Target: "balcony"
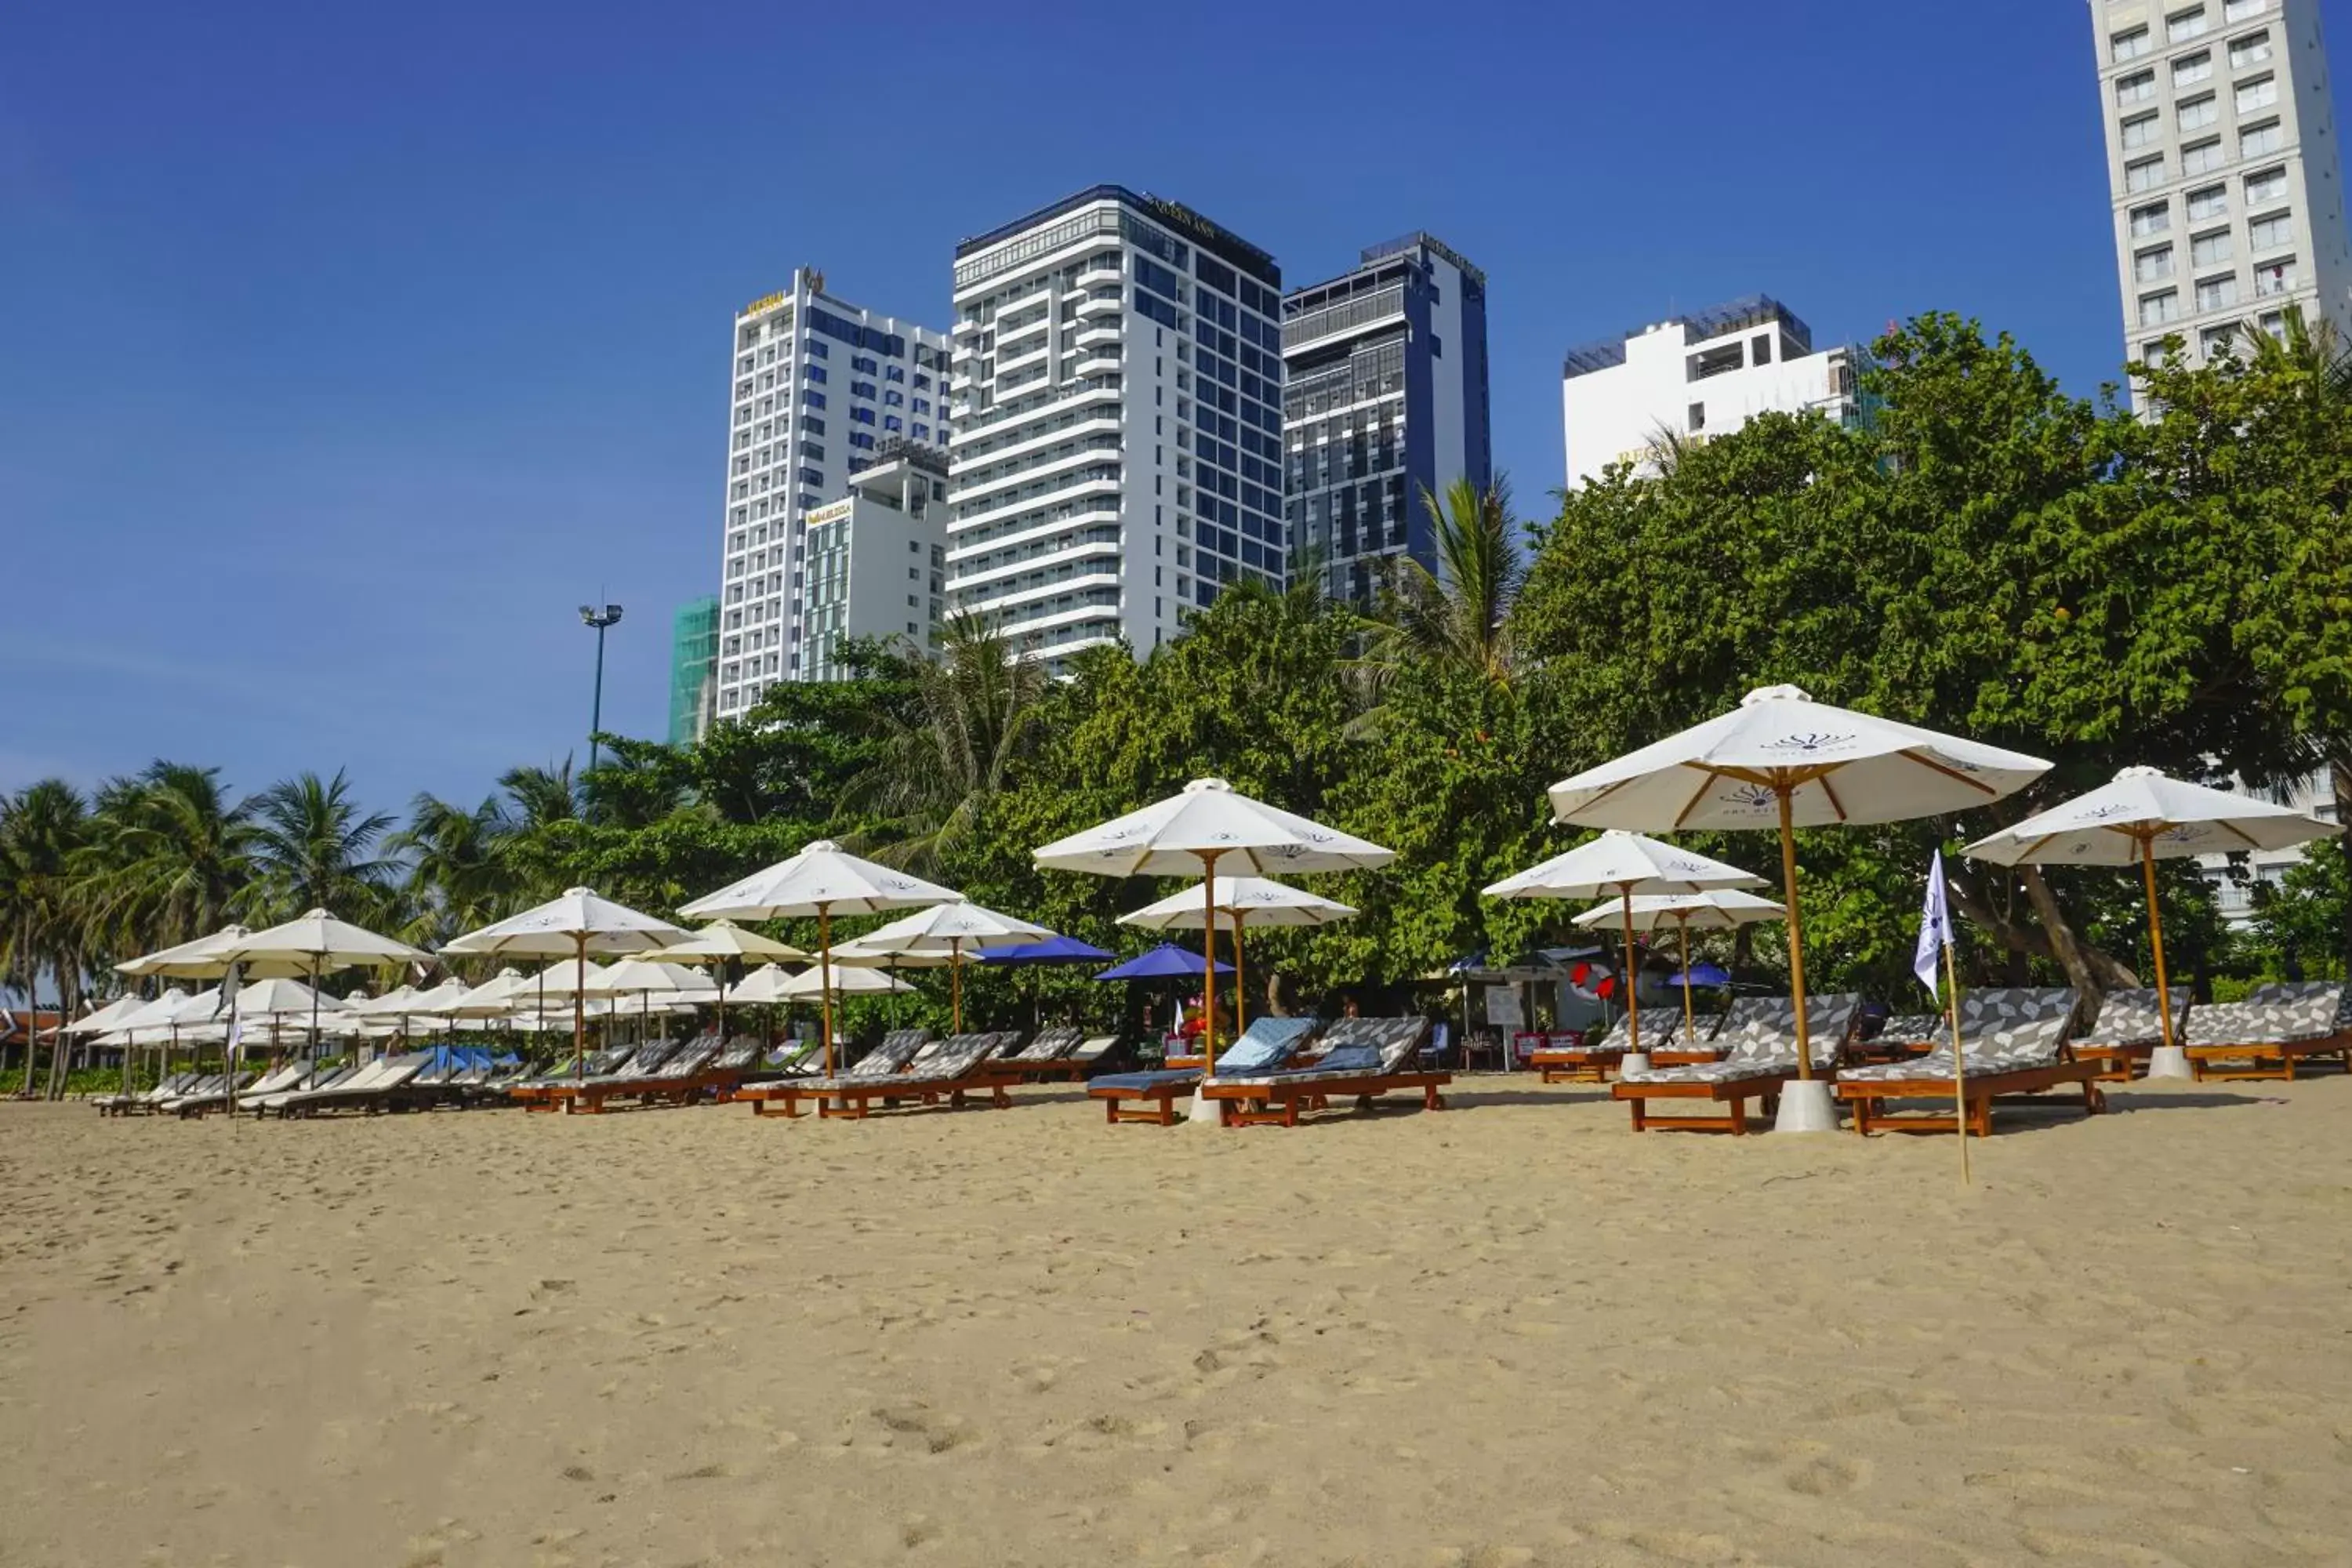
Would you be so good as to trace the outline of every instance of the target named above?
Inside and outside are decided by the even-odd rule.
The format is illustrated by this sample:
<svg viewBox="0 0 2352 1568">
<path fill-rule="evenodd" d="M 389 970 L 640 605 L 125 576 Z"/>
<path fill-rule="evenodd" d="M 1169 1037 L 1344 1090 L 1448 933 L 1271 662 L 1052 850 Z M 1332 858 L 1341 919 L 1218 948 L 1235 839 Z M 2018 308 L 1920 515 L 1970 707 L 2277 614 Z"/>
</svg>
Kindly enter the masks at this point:
<svg viewBox="0 0 2352 1568">
<path fill-rule="evenodd" d="M 1338 336 L 1371 330 L 1402 319 L 1403 285 L 1394 284 L 1367 295 L 1338 303 L 1287 320 L 1282 329 L 1284 351 L 1287 352 Z"/>
</svg>

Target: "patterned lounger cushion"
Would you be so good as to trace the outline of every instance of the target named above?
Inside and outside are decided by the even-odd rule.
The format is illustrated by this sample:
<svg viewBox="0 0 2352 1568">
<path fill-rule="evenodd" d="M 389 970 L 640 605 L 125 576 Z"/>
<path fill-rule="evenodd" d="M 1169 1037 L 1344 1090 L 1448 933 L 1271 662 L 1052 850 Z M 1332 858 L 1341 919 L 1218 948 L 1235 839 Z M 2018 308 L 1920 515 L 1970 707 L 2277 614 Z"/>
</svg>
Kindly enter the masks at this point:
<svg viewBox="0 0 2352 1568">
<path fill-rule="evenodd" d="M 2164 1034 L 2157 991 L 2151 988 L 2118 990 L 2108 994 L 2101 1006 L 2095 1024 L 2075 1042 L 2080 1046 L 2116 1048 L 2160 1043 Z M 2184 1026 L 2191 995 L 2186 989 L 2173 991 L 2172 999 L 2176 1036 Z"/>
<path fill-rule="evenodd" d="M 2347 988 L 2338 982 L 2274 983 L 2255 986 L 2241 1003 L 2200 1005 L 2190 1014 L 2185 1043 L 2193 1046 L 2288 1044 L 2329 1037 L 2342 1031 Z"/>
<path fill-rule="evenodd" d="M 2077 994 L 2069 988 L 1993 988 L 1966 992 L 1962 997 L 1959 1026 L 1969 1077 L 1983 1076 L 2049 1066 L 2059 1060 Z M 1948 1039 L 1923 1058 L 1846 1069 L 1840 1074 L 1841 1081 L 1900 1081 L 1952 1076 L 1952 1052 Z"/>
<path fill-rule="evenodd" d="M 1245 1076 L 1276 1071 L 1317 1028 L 1316 1019 L 1267 1016 L 1251 1021 L 1241 1038 L 1218 1057 L 1220 1075 L 1231 1073 Z M 1188 1068 L 1098 1077 L 1091 1081 L 1091 1089 L 1111 1089 L 1151 1092 L 1168 1085 L 1196 1081 L 1202 1075 Z"/>
<path fill-rule="evenodd" d="M 1783 1075 L 1796 1070 L 1795 1006 L 1791 998 L 1748 998 L 1735 1005 L 1738 1026 L 1723 1058 L 1714 1062 L 1660 1068 L 1623 1075 L 1629 1082 L 1725 1082 Z M 1814 1070 L 1824 1073 L 1832 1071 L 1862 1002 L 1858 993 L 1808 997 L 1808 1017 Z"/>
<path fill-rule="evenodd" d="M 1946 1039 L 1944 1019 L 1939 1014 L 1927 1013 L 1890 1016 L 1878 1035 L 1868 1043 L 1875 1045 L 1913 1045 L 1932 1046 L 1941 1038 Z"/>
</svg>

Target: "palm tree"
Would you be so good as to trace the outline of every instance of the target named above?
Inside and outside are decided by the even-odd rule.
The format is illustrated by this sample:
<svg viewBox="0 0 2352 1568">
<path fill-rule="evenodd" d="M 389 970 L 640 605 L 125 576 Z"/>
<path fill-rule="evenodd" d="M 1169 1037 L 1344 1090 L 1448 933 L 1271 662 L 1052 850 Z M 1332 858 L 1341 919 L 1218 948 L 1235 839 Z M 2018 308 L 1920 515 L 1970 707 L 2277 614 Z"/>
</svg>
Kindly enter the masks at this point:
<svg viewBox="0 0 2352 1568">
<path fill-rule="evenodd" d="M 471 811 L 427 794 L 419 794 L 412 804 L 408 826 L 385 841 L 386 850 L 408 862 L 407 889 L 415 905 L 415 917 L 403 932 L 404 940 L 435 945 L 504 916 L 517 902 L 518 877 L 502 850 L 509 822 L 495 799 L 486 799 Z"/>
<path fill-rule="evenodd" d="M 509 770 L 499 777 L 499 785 L 505 797 L 497 809 L 503 832 L 524 833 L 556 822 L 580 819 L 584 816 L 583 792 L 573 774 L 572 761 L 568 757 L 557 767 L 520 766 Z"/>
<path fill-rule="evenodd" d="M 79 994 L 83 911 L 75 895 L 74 860 L 85 841 L 89 827 L 87 805 L 79 793 L 59 779 L 37 782 L 0 807 L 0 837 L 9 869 L 15 963 L 28 1007 L 27 1045 L 22 1091 L 28 1096 L 34 1087 L 36 1031 L 30 1024 L 39 971 L 46 963 L 58 994 L 61 1025 Z M 54 1094 L 63 1090 L 62 1030 L 52 1037 L 49 1089 Z"/>
<path fill-rule="evenodd" d="M 1516 540 L 1507 480 L 1499 477 L 1483 492 L 1465 478 L 1454 480 L 1442 499 L 1424 489 L 1422 499 L 1433 526 L 1436 570 L 1408 555 L 1393 556 L 1378 617 L 1355 668 L 1377 691 L 1406 663 L 1438 664 L 1500 686 L 1510 681 L 1516 665 L 1508 617 L 1527 570 Z"/>
<path fill-rule="evenodd" d="M 1033 741 L 1034 716 L 1052 679 L 1041 663 L 1017 658 L 1010 643 L 977 616 L 959 612 L 941 623 L 937 658 L 908 659 L 916 692 L 913 716 L 881 715 L 878 761 L 852 786 L 845 806 L 879 815 L 885 826 L 874 835 L 877 857 L 908 868 L 929 871 L 972 831 L 988 802 L 1005 787 L 1011 772 Z"/>
<path fill-rule="evenodd" d="M 395 819 L 386 813 L 362 813 L 353 797 L 345 773 L 341 770 L 329 781 L 310 771 L 276 784 L 256 798 L 253 853 L 260 873 L 247 900 L 257 918 L 289 918 L 310 909 L 342 910 L 360 921 L 369 918 L 383 890 L 393 863 L 373 853 Z"/>
<path fill-rule="evenodd" d="M 99 790 L 88 853 L 80 859 L 80 894 L 93 950 L 131 955 L 193 939 L 218 929 L 245 900 L 256 873 L 254 802 L 229 802 L 215 770 L 159 761 L 133 778 L 110 780 Z"/>
</svg>

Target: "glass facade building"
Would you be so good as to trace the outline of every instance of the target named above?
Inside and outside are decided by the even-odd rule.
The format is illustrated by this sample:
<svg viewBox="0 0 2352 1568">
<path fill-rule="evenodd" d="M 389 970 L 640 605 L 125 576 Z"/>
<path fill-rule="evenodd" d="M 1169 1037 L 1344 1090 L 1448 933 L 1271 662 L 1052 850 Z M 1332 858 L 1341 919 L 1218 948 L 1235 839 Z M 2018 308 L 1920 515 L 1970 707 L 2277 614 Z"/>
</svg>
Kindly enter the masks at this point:
<svg viewBox="0 0 2352 1568">
<path fill-rule="evenodd" d="M 671 661 L 668 741 L 671 745 L 685 745 L 698 739 L 708 726 L 719 642 L 719 600 L 714 595 L 688 602 L 674 613 Z"/>
</svg>

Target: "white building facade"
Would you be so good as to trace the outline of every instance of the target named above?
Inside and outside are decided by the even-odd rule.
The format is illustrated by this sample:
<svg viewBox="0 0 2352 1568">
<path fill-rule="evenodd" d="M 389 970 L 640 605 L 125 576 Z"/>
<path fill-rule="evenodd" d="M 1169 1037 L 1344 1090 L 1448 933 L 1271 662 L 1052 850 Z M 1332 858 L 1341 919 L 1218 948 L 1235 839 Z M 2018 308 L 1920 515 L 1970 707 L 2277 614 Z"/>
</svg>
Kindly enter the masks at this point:
<svg viewBox="0 0 2352 1568">
<path fill-rule="evenodd" d="M 823 274 L 798 268 L 788 289 L 753 302 L 735 317 L 731 353 L 731 388 L 714 714 L 719 721 L 741 718 L 771 683 L 801 678 L 800 587 L 805 566 L 804 519 L 810 510 L 845 493 L 854 477 L 876 463 L 886 441 L 939 446 L 947 442 L 947 339 L 945 334 L 848 304 L 825 293 Z"/>
<path fill-rule="evenodd" d="M 2289 307 L 2352 330 L 2352 249 L 2347 249 L 2343 187 L 2318 0 L 2091 0 L 2128 360 L 2147 362 L 2161 354 L 2163 339 L 2177 332 L 2200 362 L 2221 352 L 2247 329 L 2280 333 Z"/>
<path fill-rule="evenodd" d="M 1861 417 L 1856 351 L 1843 345 L 1815 353 L 1810 328 L 1783 304 L 1759 294 L 1570 351 L 1563 365 L 1563 414 L 1568 482 L 1572 489 L 1595 480 L 1612 464 L 1631 463 L 1639 477 L 1656 477 L 1656 455 L 1669 441 L 1696 444 L 1738 428 L 1758 414 L 1817 412 L 1843 425 Z"/>
<path fill-rule="evenodd" d="M 1062 671 L 1076 652 L 1123 639 L 1139 654 L 1177 635 L 1184 609 L 1211 603 L 1222 584 L 1244 575 L 1280 584 L 1286 553 L 1282 506 L 1280 273 L 1271 257 L 1180 204 L 1101 184 L 956 247 L 948 576 L 949 608 L 985 618 L 1022 653 Z"/>
<path fill-rule="evenodd" d="M 804 521 L 804 557 L 797 605 L 801 637 L 797 679 L 818 681 L 849 679 L 855 672 L 842 659 L 844 642 L 856 637 L 898 645 L 927 656 L 936 650 L 939 626 L 943 617 L 948 475 L 945 452 L 893 437 L 881 449 L 880 459 L 850 479 L 846 496 L 807 511 Z"/>
</svg>

